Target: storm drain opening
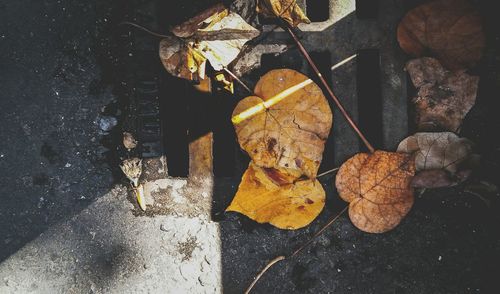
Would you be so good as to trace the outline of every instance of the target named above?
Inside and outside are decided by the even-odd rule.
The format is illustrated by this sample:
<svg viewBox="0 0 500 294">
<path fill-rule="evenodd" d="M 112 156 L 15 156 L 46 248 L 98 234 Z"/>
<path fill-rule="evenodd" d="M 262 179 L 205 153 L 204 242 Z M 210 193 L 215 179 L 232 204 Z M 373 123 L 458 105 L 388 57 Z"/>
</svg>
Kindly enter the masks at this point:
<svg viewBox="0 0 500 294">
<path fill-rule="evenodd" d="M 357 68 L 356 72 L 357 86 L 358 109 L 359 125 L 360 129 L 365 133 L 368 141 L 375 146 L 382 146 L 383 142 L 382 122 L 383 117 L 381 85 L 380 70 L 380 55 L 378 49 L 362 49 L 357 51 L 357 58 L 356 62 Z M 360 143 L 362 147 L 362 151 L 367 152 L 367 147 Z"/>
<path fill-rule="evenodd" d="M 312 22 L 322 22 L 328 20 L 330 15 L 330 1 L 328 0 L 306 0 L 305 8 L 306 12 L 306 14 L 311 21 Z"/>
</svg>

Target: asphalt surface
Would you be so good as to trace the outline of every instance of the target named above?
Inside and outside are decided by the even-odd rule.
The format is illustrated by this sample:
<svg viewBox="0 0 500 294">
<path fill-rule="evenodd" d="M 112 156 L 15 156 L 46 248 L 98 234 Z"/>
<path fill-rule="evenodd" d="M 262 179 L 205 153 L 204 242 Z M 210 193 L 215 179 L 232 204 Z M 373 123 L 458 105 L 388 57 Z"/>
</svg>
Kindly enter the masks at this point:
<svg viewBox="0 0 500 294">
<path fill-rule="evenodd" d="M 116 99 L 109 89 L 98 89 L 101 79 L 101 70 L 96 61 L 96 28 L 103 19 L 97 19 L 95 6 L 93 2 L 70 1 L 1 1 L 0 6 L 0 53 L 0 97 L 1 120 L 0 167 L 1 204 L 0 213 L 0 261 L 6 258 L 52 225 L 76 214 L 112 187 L 113 178 L 105 159 L 107 150 L 99 143 L 103 136 L 98 125 L 102 108 Z"/>
<path fill-rule="evenodd" d="M 118 45 L 113 37 L 114 28 L 125 16 L 121 15 L 122 1 L 4 1 L 0 3 L 0 262 L 5 260 L 49 228 L 76 215 L 123 180 L 117 172 L 116 159 L 99 124 L 102 115 L 118 117 L 117 131 L 123 122 L 115 80 Z M 354 228 L 346 216 L 341 217 L 337 223 L 297 258 L 279 264 L 267 273 L 256 286 L 255 293 L 496 293 L 500 290 L 500 211 L 498 191 L 491 192 L 480 190 L 479 196 L 465 191 L 482 182 L 498 183 L 499 145 L 496 133 L 500 125 L 494 102 L 498 97 L 499 75 L 498 40 L 495 11 L 482 1 L 490 40 L 487 56 L 478 71 L 482 76 L 478 104 L 468 117 L 462 133 L 475 141 L 483 157 L 482 166 L 470 182 L 451 189 L 428 191 L 417 197 L 415 205 L 406 219 L 393 232 L 377 235 L 366 234 Z M 326 209 L 312 225 L 300 231 L 283 231 L 253 222 L 238 215 L 216 216 L 220 223 L 222 280 L 224 293 L 242 293 L 253 277 L 272 257 L 289 252 L 304 242 L 344 205 L 332 191 L 332 178 L 324 178 L 325 188 L 330 191 Z M 179 21 L 191 11 L 196 11 L 200 2 L 186 1 L 172 6 L 168 13 L 171 22 Z M 227 194 L 238 182 L 217 180 L 216 186 Z M 224 208 L 230 198 L 221 198 L 217 205 Z M 126 1 L 131 8 L 146 1 Z"/>
</svg>

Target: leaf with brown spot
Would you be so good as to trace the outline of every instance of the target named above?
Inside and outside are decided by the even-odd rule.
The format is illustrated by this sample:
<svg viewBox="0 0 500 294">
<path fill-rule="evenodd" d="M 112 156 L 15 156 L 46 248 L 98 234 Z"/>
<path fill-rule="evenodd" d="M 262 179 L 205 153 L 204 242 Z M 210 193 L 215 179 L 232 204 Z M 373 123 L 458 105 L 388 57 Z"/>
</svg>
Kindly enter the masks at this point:
<svg viewBox="0 0 500 294">
<path fill-rule="evenodd" d="M 296 71 L 288 69 L 271 70 L 261 78 L 257 84 L 254 91 L 257 96 L 250 96 L 239 102 L 233 113 L 233 118 L 280 95 L 280 94 L 304 82 L 308 84 L 289 95 L 282 96 L 282 100 L 271 106 L 237 123 L 233 120 L 240 145 L 250 156 L 256 165 L 267 168 L 286 169 L 298 178 L 303 175 L 309 178 L 315 178 L 321 161 L 325 142 L 329 134 L 332 123 L 332 115 L 330 107 L 320 88 L 304 75 Z"/>
<path fill-rule="evenodd" d="M 293 182 L 294 177 L 283 171 L 261 168 L 251 162 L 243 177 L 237 192 L 232 202 L 226 211 L 239 212 L 260 223 L 269 223 L 281 229 L 298 229 L 306 226 L 314 220 L 323 209 L 325 202 L 325 193 L 321 184 L 315 179 L 300 180 Z"/>
<path fill-rule="evenodd" d="M 258 0 L 257 12 L 269 17 L 280 17 L 294 27 L 298 26 L 300 23 L 304 23 L 308 24 L 311 22 L 302 10 L 297 3 L 297 0 Z"/>
<path fill-rule="evenodd" d="M 349 203 L 349 216 L 354 225 L 362 231 L 373 233 L 380 233 L 388 231 L 397 226 L 410 210 L 414 201 L 413 193 L 410 183 L 415 172 L 415 168 L 413 156 L 408 154 L 379 151 L 370 154 L 360 153 L 351 158 L 342 165 L 336 177 L 336 187 L 341 198 Z"/>
<path fill-rule="evenodd" d="M 421 5 L 412 10 L 403 18 L 398 27 L 397 32 L 397 38 L 402 49 L 407 53 L 419 58 L 428 54 L 437 58 L 448 68 L 453 70 L 457 69 L 470 68 L 478 62 L 482 55 L 483 50 L 485 46 L 485 35 L 482 28 L 481 18 L 478 12 L 467 0 L 438 0 Z"/>
<path fill-rule="evenodd" d="M 433 188 L 451 186 L 456 184 L 465 179 L 463 171 L 467 168 L 462 165 L 472 155 L 473 143 L 467 139 L 458 137 L 456 134 L 449 132 L 442 132 L 440 133 L 417 133 L 403 140 L 399 145 L 397 151 L 407 153 L 415 153 L 415 162 L 417 174 L 413 182 L 413 186 L 418 187 Z"/>
<path fill-rule="evenodd" d="M 479 77 L 469 75 L 463 71 L 450 72 L 443 68 L 437 59 L 430 58 L 420 58 L 408 62 L 406 68 L 411 78 L 413 83 L 418 90 L 417 96 L 412 100 L 416 108 L 416 120 L 418 130 L 424 131 L 435 130 L 439 131 L 446 130 L 456 132 L 460 127 L 463 120 L 475 103 L 479 81 Z"/>
</svg>

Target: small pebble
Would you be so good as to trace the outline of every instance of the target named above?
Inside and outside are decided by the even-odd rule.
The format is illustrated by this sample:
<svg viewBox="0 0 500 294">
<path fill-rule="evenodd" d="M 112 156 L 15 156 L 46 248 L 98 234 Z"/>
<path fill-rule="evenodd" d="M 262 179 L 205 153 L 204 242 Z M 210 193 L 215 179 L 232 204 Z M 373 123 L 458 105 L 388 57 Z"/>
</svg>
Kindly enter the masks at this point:
<svg viewBox="0 0 500 294">
<path fill-rule="evenodd" d="M 101 130 L 107 132 L 112 130 L 118 123 L 117 119 L 114 117 L 108 116 L 104 116 L 100 118 L 99 122 L 99 126 Z"/>
</svg>

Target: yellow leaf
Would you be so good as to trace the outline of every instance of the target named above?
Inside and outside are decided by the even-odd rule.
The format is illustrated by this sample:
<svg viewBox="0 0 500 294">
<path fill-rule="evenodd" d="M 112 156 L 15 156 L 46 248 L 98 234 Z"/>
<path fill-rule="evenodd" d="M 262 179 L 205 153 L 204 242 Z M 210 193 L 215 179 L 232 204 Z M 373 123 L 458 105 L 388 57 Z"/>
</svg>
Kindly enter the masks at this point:
<svg viewBox="0 0 500 294">
<path fill-rule="evenodd" d="M 270 168 L 261 168 L 251 162 L 243 177 L 237 193 L 227 211 L 239 212 L 260 223 L 269 223 L 281 229 L 298 229 L 306 226 L 314 220 L 323 209 L 325 202 L 325 193 L 322 186 L 316 179 L 312 179 L 293 181 L 295 177 L 285 172 Z"/>
<path fill-rule="evenodd" d="M 226 76 L 225 72 L 220 72 L 215 75 L 215 80 L 223 85 L 224 89 L 230 92 L 230 93 L 234 93 L 234 84 L 231 79 L 231 77 Z"/>
<path fill-rule="evenodd" d="M 298 0 L 258 0 L 257 12 L 258 12 L 270 17 L 280 17 L 294 27 L 298 26 L 301 23 L 305 23 L 307 24 L 311 22 L 296 2 Z"/>
</svg>

